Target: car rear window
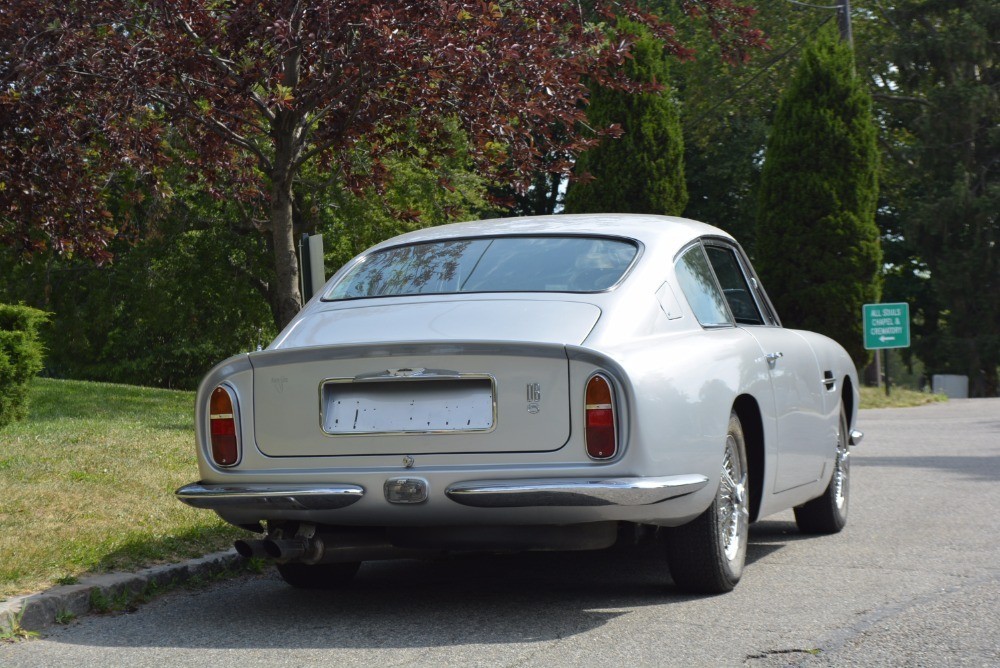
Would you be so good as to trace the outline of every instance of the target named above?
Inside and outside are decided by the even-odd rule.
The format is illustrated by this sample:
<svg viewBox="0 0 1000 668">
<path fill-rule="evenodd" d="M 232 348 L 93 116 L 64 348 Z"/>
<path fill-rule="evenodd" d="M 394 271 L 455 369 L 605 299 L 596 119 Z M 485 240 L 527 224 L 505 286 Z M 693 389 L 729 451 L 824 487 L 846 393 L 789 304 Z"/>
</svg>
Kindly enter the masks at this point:
<svg viewBox="0 0 1000 668">
<path fill-rule="evenodd" d="M 357 264 L 324 295 L 324 301 L 372 297 L 475 292 L 597 292 L 614 286 L 628 269 L 638 252 L 637 243 L 627 240 L 598 237 L 570 236 L 565 237 L 545 236 L 505 237 L 446 240 L 387 248 L 370 254 Z"/>
</svg>

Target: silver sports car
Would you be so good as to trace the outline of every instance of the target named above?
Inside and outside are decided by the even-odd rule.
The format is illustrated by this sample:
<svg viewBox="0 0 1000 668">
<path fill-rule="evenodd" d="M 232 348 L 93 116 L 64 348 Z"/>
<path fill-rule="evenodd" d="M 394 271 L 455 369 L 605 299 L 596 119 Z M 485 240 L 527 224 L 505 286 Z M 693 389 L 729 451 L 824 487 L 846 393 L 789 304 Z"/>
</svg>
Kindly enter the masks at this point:
<svg viewBox="0 0 1000 668">
<path fill-rule="evenodd" d="M 792 507 L 800 530 L 811 533 L 839 532 L 848 518 L 849 446 L 857 443 L 858 380 L 853 363 L 839 344 L 816 333 L 785 329 L 740 246 L 724 231 L 692 220 L 646 215 L 562 215 L 473 222 L 419 230 L 376 245 L 343 267 L 264 351 L 234 356 L 211 370 L 198 390 L 196 416 L 200 480 L 176 491 L 181 502 L 216 511 L 225 521 L 266 535 L 235 545 L 240 554 L 272 558 L 285 581 L 299 587 L 335 587 L 351 579 L 363 560 L 471 551 L 602 549 L 625 537 L 652 535 L 678 588 L 698 592 L 728 592 L 742 577 L 750 522 Z"/>
</svg>

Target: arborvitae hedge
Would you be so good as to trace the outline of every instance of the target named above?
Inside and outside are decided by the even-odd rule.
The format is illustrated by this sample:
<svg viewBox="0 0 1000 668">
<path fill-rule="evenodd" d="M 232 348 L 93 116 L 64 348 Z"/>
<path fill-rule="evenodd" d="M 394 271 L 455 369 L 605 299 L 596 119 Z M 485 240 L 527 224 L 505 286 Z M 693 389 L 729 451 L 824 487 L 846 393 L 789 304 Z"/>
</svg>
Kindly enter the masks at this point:
<svg viewBox="0 0 1000 668">
<path fill-rule="evenodd" d="M 688 201 L 683 168 L 683 140 L 677 104 L 668 90 L 657 93 L 631 94 L 594 85 L 591 89 L 587 116 L 592 128 L 602 128 L 618 122 L 625 132 L 618 139 L 608 138 L 579 156 L 575 169 L 576 175 L 589 174 L 595 178 L 589 181 L 571 180 L 565 200 L 565 211 L 576 213 L 628 212 L 635 213 L 680 214 Z M 644 32 L 640 25 L 622 21 L 618 25 L 625 30 L 641 35 L 633 48 L 633 57 L 624 64 L 624 74 L 635 81 L 665 84 L 668 80 L 668 70 L 661 42 Z"/>
<path fill-rule="evenodd" d="M 38 328 L 47 318 L 47 313 L 28 307 L 0 304 L 0 428 L 25 416 L 27 411 L 27 397 L 29 382 L 42 368 L 43 349 L 38 337 Z"/>
<path fill-rule="evenodd" d="M 762 177 L 757 225 L 756 264 L 785 325 L 820 332 L 840 342 L 860 367 L 867 362 L 868 354 L 863 347 L 861 312 L 863 303 L 877 302 L 880 295 L 882 258 L 879 231 L 874 221 L 878 188 L 878 153 L 870 99 L 863 82 L 854 72 L 852 50 L 830 33 L 825 33 L 807 48 L 778 106 L 768 143 Z"/>
</svg>

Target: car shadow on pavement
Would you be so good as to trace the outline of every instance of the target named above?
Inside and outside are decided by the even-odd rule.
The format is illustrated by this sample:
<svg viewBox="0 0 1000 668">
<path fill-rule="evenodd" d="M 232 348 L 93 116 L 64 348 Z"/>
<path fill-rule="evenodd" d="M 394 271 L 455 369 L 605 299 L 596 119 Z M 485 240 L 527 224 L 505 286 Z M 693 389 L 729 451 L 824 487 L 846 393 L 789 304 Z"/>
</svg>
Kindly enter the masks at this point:
<svg viewBox="0 0 1000 668">
<path fill-rule="evenodd" d="M 315 591 L 290 588 L 270 568 L 262 575 L 220 582 L 201 590 L 177 590 L 139 608 L 135 613 L 113 617 L 90 617 L 50 635 L 53 642 L 114 647 L 153 647 L 168 642 L 177 648 L 343 648 L 347 649 L 420 648 L 476 643 L 515 644 L 547 641 L 583 634 L 645 607 L 693 604 L 712 598 L 727 606 L 753 599 L 752 583 L 742 582 L 735 591 L 718 598 L 682 594 L 672 585 L 660 542 L 588 552 L 459 555 L 430 561 L 366 561 L 354 582 L 340 591 Z M 790 522 L 761 522 L 751 527 L 747 558 L 749 564 L 765 558 L 791 541 L 804 539 Z"/>
<path fill-rule="evenodd" d="M 800 532 L 794 521 L 785 521 L 767 520 L 756 522 L 750 526 L 749 538 L 746 561 L 748 565 L 760 560 L 782 548 L 790 542 L 817 540 L 819 536 Z"/>
<path fill-rule="evenodd" d="M 372 561 L 363 564 L 354 582 L 337 592 L 289 588 L 271 568 L 261 576 L 225 581 L 197 591 L 174 591 L 138 609 L 135 613 L 111 618 L 88 617 L 48 636 L 51 642 L 111 647 L 158 647 L 167 642 L 171 647 L 201 649 L 415 649 L 470 644 L 518 644 L 550 641 L 582 634 L 600 627 L 638 607 L 668 604 L 697 598 L 676 593 L 664 565 L 647 560 L 622 559 L 615 549 L 600 552 L 474 555 L 433 560 Z"/>
<path fill-rule="evenodd" d="M 800 533 L 794 522 L 772 521 L 759 521 L 750 526 L 746 560 L 748 566 L 783 548 L 787 543 L 816 537 Z"/>
</svg>

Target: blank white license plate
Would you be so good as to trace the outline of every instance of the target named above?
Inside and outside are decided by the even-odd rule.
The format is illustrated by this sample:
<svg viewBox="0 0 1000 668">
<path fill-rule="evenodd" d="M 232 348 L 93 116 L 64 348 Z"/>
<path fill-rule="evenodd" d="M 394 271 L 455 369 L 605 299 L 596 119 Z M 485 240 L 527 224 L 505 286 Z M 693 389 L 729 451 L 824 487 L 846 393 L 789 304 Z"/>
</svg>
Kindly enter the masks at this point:
<svg viewBox="0 0 1000 668">
<path fill-rule="evenodd" d="M 339 434 L 488 431 L 493 428 L 495 419 L 494 408 L 493 383 L 489 378 L 469 378 L 463 379 L 374 382 L 328 382 L 322 386 L 322 427 L 327 434 Z"/>
</svg>

